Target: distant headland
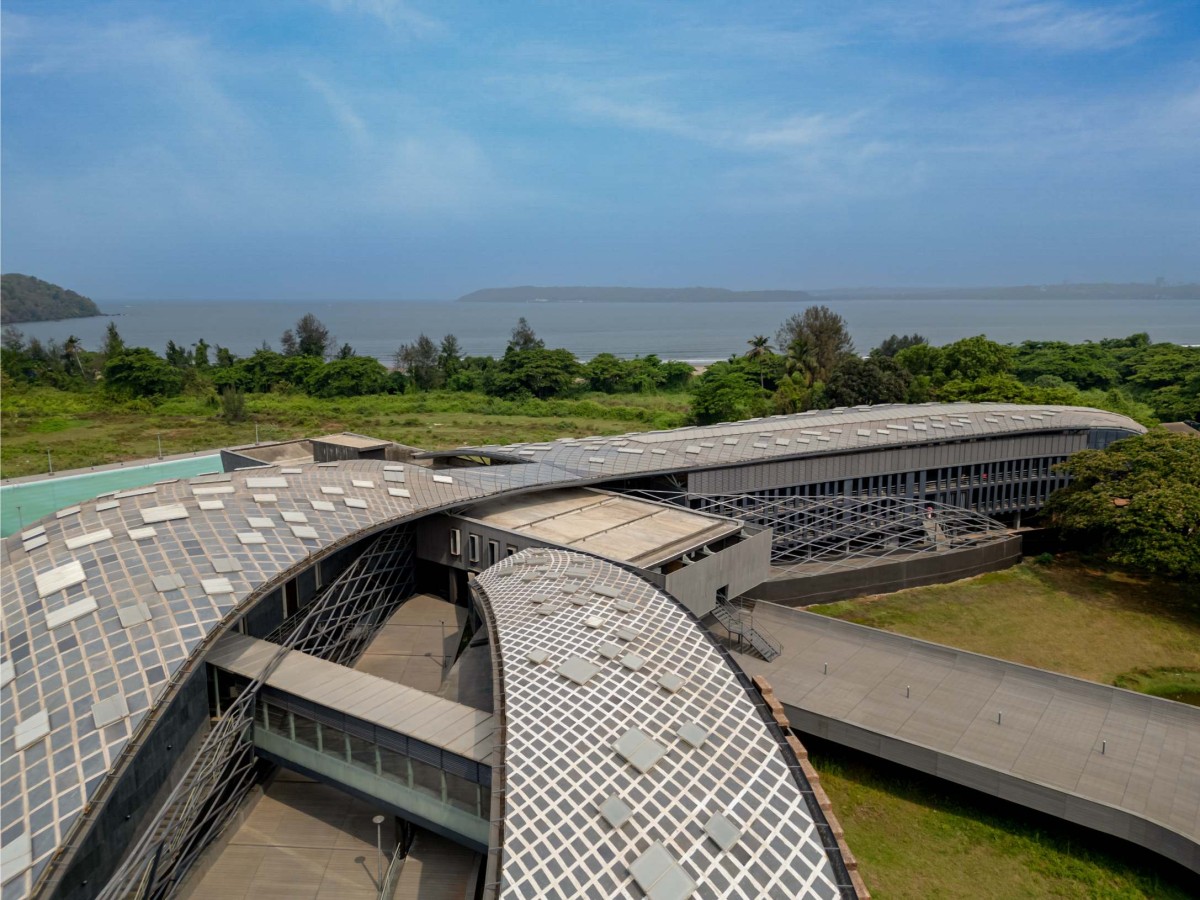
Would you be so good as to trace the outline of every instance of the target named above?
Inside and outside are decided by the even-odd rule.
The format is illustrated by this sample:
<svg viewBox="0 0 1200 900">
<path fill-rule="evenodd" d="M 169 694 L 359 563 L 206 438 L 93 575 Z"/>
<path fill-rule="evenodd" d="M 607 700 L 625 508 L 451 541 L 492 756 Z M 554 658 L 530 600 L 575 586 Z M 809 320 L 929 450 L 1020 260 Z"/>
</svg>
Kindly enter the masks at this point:
<svg viewBox="0 0 1200 900">
<path fill-rule="evenodd" d="M 555 302 L 625 303 L 732 302 L 808 302 L 813 295 L 801 290 L 735 291 L 721 288 L 694 287 L 678 288 L 602 287 L 572 286 L 545 287 L 533 286 L 519 286 L 503 288 L 489 288 L 475 291 L 458 298 L 458 302 L 492 303 Z"/>
<path fill-rule="evenodd" d="M 1153 283 L 1077 283 L 984 287 L 922 288 L 873 287 L 811 290 L 767 290 L 741 291 L 708 287 L 660 288 L 585 286 L 523 286 L 481 289 L 459 297 L 456 302 L 477 303 L 647 303 L 810 302 L 822 300 L 878 299 L 917 300 L 957 300 L 1118 299 L 1128 300 L 1151 299 L 1200 299 L 1200 283 L 1168 284 L 1161 281 Z"/>
<path fill-rule="evenodd" d="M 13 273 L 0 276 L 0 325 L 98 316 L 103 314 L 92 300 L 75 292 L 31 276 Z"/>
</svg>

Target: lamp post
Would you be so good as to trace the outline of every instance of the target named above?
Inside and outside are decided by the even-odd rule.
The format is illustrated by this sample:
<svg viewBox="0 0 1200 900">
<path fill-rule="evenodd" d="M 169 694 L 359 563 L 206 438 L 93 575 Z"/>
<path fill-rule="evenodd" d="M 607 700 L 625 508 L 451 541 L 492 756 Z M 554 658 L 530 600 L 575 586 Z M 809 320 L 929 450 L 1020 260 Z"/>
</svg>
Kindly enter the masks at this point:
<svg viewBox="0 0 1200 900">
<path fill-rule="evenodd" d="M 163 450 L 162 445 L 161 432 L 156 434 L 157 439 L 158 453 L 158 459 L 162 460 L 163 456 Z"/>
<path fill-rule="evenodd" d="M 375 815 L 372 820 L 377 828 L 377 880 L 378 888 L 382 891 L 383 883 L 383 864 L 382 841 L 382 825 L 385 820 L 384 815 Z"/>
<path fill-rule="evenodd" d="M 51 451 L 47 448 L 47 455 L 49 474 L 52 475 L 54 474 Z"/>
</svg>

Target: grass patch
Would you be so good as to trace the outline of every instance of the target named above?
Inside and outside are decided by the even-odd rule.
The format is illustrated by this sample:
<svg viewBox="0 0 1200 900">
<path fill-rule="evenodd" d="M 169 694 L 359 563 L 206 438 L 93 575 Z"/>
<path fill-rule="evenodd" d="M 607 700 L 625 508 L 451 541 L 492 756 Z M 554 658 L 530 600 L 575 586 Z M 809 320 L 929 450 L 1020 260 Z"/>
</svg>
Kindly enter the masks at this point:
<svg viewBox="0 0 1200 900">
<path fill-rule="evenodd" d="M 1119 676 L 1140 669 L 1200 670 L 1200 586 L 1139 577 L 1120 571 L 1091 565 L 1063 555 L 1048 565 L 1027 561 L 1013 568 L 951 583 L 810 607 L 813 612 L 1111 685 Z"/>
<path fill-rule="evenodd" d="M 1179 867 L 1126 843 L 869 756 L 804 735 L 810 754 L 872 896 L 879 898 L 957 898 L 961 897 L 1064 898 L 1190 898 L 1191 875 Z"/>
<path fill-rule="evenodd" d="M 1140 668 L 1118 676 L 1114 681 L 1115 686 L 1193 705 L 1200 706 L 1200 669 L 1187 669 L 1179 667 Z"/>
<path fill-rule="evenodd" d="M 687 422 L 690 397 L 685 393 L 612 395 L 588 394 L 570 400 L 502 399 L 474 393 L 438 392 L 323 400 L 300 394 L 247 395 L 245 422 L 229 425 L 219 417 L 219 405 L 212 396 L 176 396 L 156 405 L 145 401 L 113 402 L 100 391 L 69 393 L 49 388 L 6 390 L 0 404 L 0 467 L 5 477 L 45 473 L 48 449 L 58 471 L 157 456 L 159 435 L 166 455 L 254 442 L 256 423 L 261 441 L 281 440 L 338 431 L 355 431 L 428 449 L 444 449 L 462 445 L 547 440 L 561 437 L 611 434 L 676 427 Z"/>
</svg>

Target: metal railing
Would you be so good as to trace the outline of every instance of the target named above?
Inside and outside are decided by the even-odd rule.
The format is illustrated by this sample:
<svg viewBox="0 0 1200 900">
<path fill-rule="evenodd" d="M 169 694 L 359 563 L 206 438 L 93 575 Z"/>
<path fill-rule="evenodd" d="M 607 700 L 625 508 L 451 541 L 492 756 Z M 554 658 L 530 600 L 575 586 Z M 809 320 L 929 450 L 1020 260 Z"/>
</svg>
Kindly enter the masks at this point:
<svg viewBox="0 0 1200 900">
<path fill-rule="evenodd" d="M 749 618 L 743 615 L 746 609 L 725 600 L 718 600 L 713 610 L 714 616 L 732 637 L 736 637 L 740 646 L 748 643 L 766 662 L 770 662 L 782 654 L 782 644 L 754 626 L 751 612 Z"/>
</svg>

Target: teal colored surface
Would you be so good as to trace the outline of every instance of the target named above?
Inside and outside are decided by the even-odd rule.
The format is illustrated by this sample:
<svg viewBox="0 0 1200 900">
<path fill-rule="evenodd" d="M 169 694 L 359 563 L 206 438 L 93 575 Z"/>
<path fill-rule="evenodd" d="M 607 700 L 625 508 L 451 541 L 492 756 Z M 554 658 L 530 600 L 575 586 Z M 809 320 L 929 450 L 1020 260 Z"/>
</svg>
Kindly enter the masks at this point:
<svg viewBox="0 0 1200 900">
<path fill-rule="evenodd" d="M 7 536 L 19 530 L 29 528 L 38 520 L 61 509 L 110 491 L 145 486 L 164 479 L 188 477 L 221 470 L 219 453 L 186 459 L 130 466 L 126 468 L 51 478 L 41 481 L 0 487 L 0 536 Z"/>
</svg>

